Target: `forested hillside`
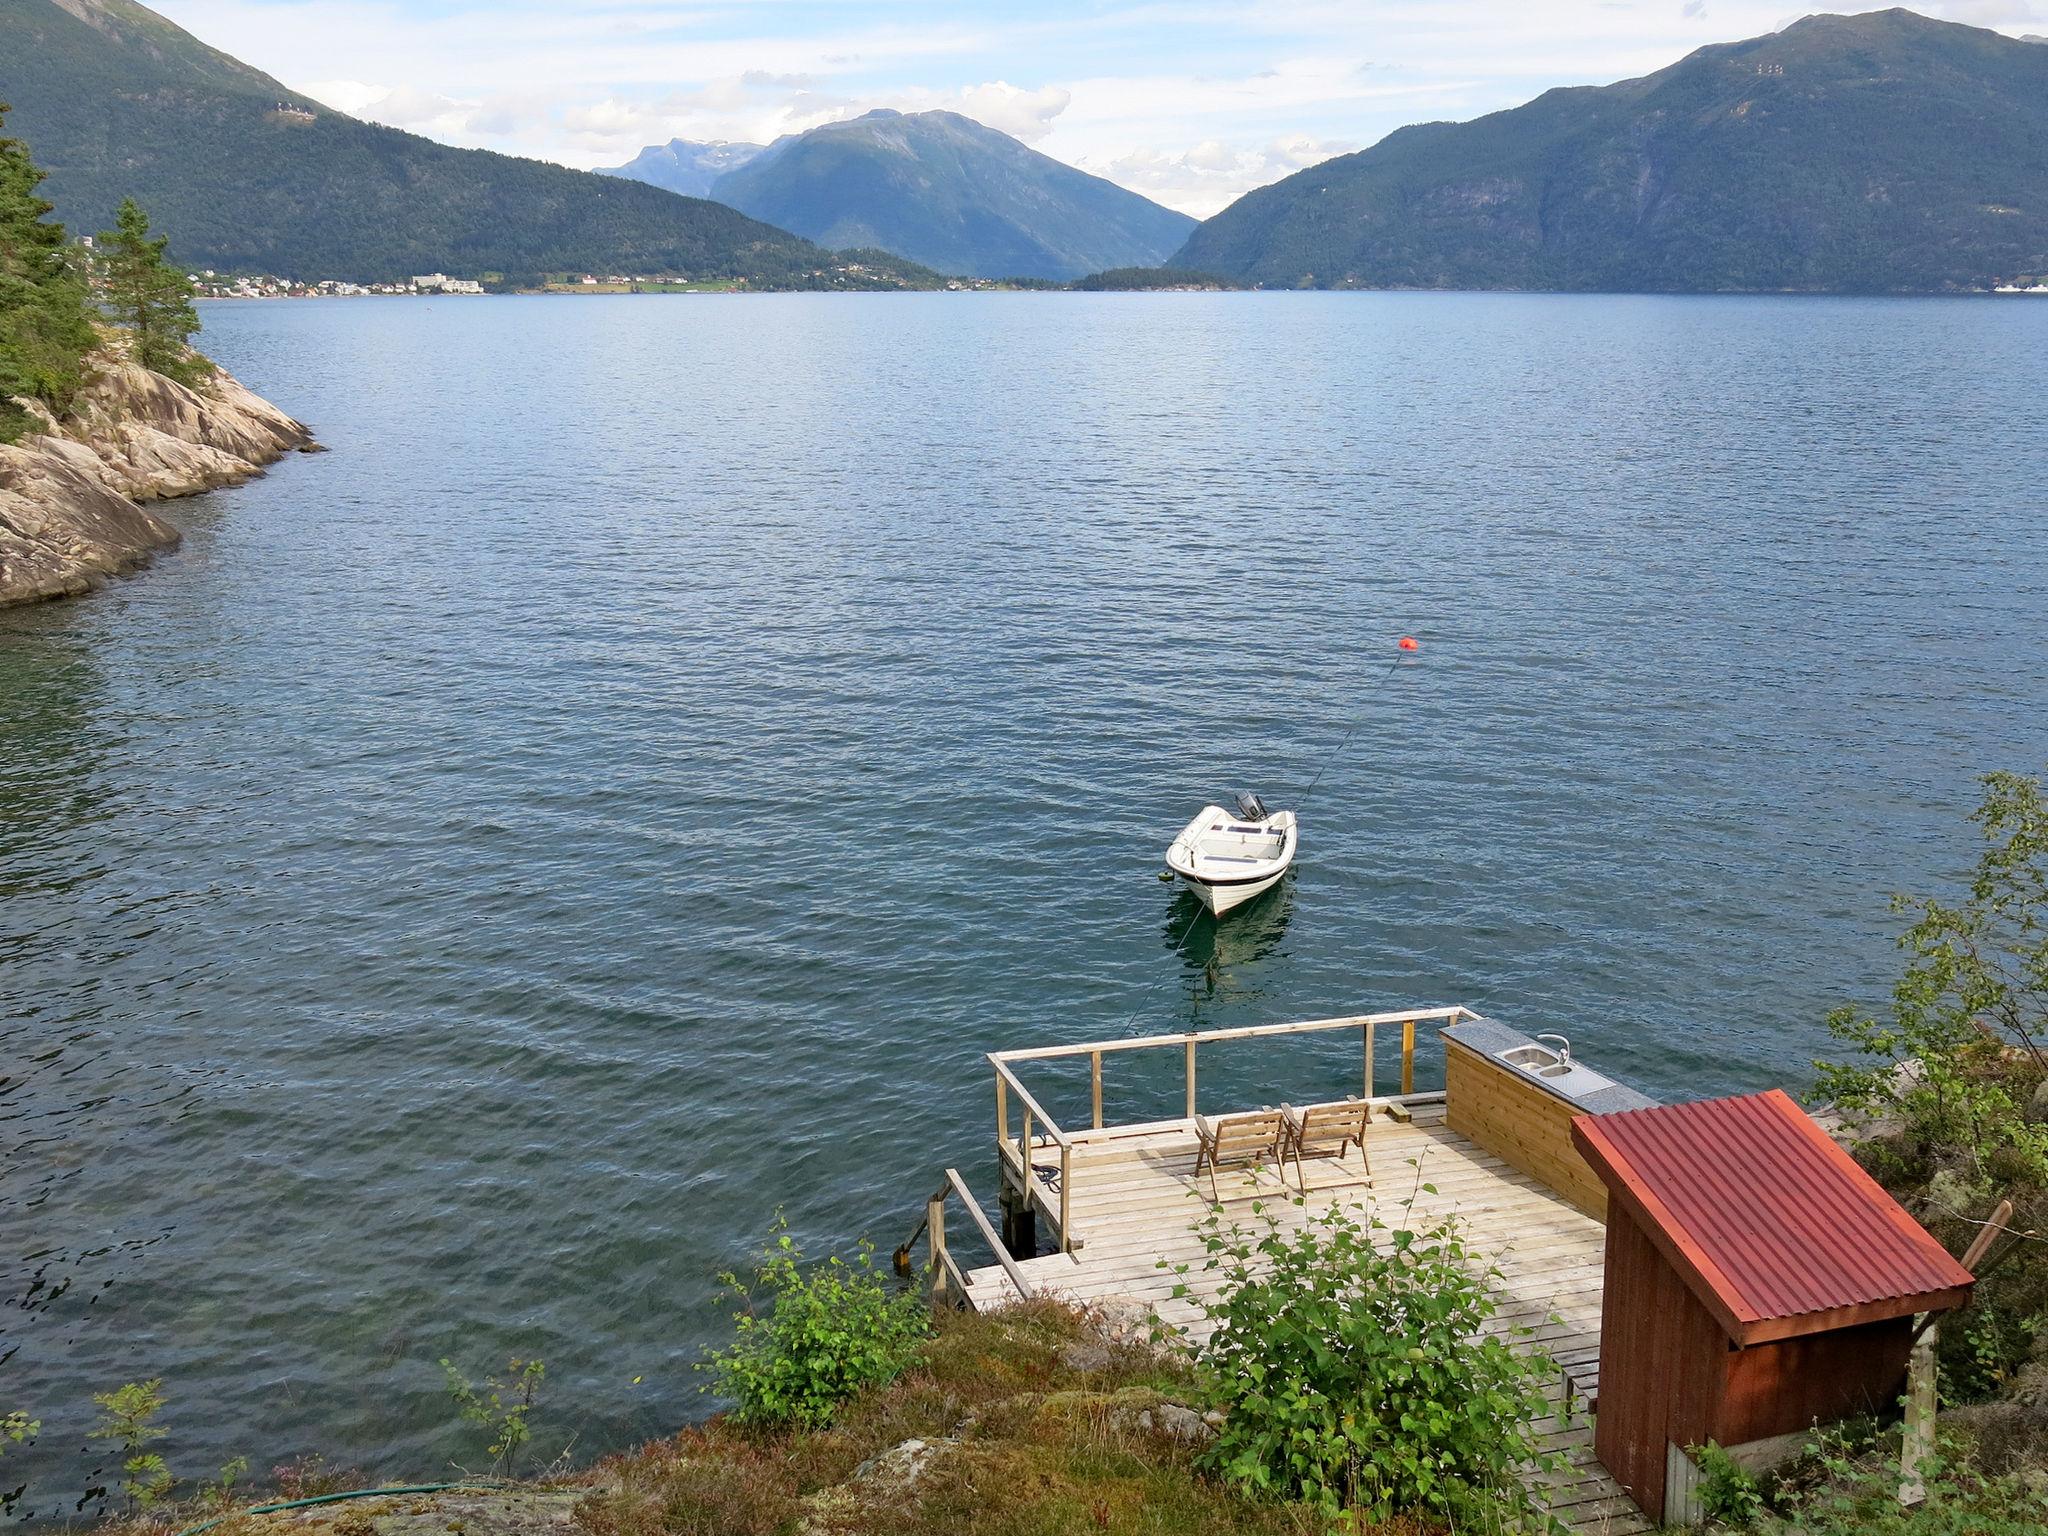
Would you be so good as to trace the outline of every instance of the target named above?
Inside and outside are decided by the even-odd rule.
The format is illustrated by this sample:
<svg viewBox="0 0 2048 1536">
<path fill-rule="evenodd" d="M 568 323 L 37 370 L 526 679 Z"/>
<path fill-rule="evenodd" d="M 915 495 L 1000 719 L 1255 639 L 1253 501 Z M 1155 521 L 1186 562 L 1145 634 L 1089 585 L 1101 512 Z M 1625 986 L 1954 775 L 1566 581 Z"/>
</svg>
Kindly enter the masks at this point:
<svg viewBox="0 0 2048 1536">
<path fill-rule="evenodd" d="M 1468 122 L 1420 125 L 1251 193 L 1194 231 L 1174 262 L 1268 285 L 1706 291 L 1935 292 L 1979 287 L 2048 269 L 2048 47 L 1896 10 L 1862 16 L 1809 16 L 1770 36 L 1702 49 L 1656 74 L 1608 86 L 1553 90 L 1522 107 Z"/>
<path fill-rule="evenodd" d="M 768 285 L 807 285 L 829 257 L 809 242 L 714 203 L 680 197 L 650 186 L 486 151 L 457 149 L 333 111 L 205 44 L 132 0 L 5 0 L 0 5 L 0 98 L 15 107 L 10 124 L 50 173 L 44 190 L 62 220 L 80 231 L 104 227 L 123 198 L 134 195 L 173 236 L 172 255 L 195 267 L 380 281 L 435 270 L 462 274 L 594 270 L 746 279 Z M 900 274 L 870 268 L 867 276 L 886 287 Z"/>
</svg>

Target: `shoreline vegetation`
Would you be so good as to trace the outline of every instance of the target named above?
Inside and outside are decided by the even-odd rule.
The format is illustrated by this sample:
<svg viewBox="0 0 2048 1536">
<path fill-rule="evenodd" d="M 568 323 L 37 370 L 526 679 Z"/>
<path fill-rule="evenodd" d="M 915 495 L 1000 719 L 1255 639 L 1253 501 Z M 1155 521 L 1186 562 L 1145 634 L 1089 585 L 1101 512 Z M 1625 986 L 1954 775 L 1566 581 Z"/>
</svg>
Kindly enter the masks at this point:
<svg viewBox="0 0 2048 1536">
<path fill-rule="evenodd" d="M 189 345 L 199 327 L 190 281 L 164 257 L 168 239 L 151 233 L 147 214 L 128 199 L 96 242 L 70 242 L 37 190 L 45 177 L 21 141 L 0 135 L 0 607 L 76 595 L 180 542 L 180 530 L 142 504 L 242 483 L 291 451 L 317 451 L 310 430 L 250 391 Z"/>
</svg>

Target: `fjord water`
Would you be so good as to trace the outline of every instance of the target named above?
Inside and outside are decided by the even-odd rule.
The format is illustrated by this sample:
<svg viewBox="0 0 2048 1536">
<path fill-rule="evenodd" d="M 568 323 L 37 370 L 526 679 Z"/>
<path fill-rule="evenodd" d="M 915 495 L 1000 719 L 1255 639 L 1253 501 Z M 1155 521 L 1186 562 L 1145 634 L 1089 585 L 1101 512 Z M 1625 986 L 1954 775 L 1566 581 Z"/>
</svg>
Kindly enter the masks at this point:
<svg viewBox="0 0 2048 1536">
<path fill-rule="evenodd" d="M 517 1352 L 550 1366 L 538 1450 L 594 1454 L 704 1411 L 689 1362 L 722 1330 L 714 1272 L 743 1260 L 778 1208 L 816 1249 L 903 1239 L 948 1162 L 993 1195 L 989 1048 L 1453 1001 L 1482 1008 L 1663 1096 L 1802 1083 L 1831 1003 L 1879 998 L 1893 967 L 1886 893 L 1939 885 L 1967 862 L 1974 774 L 2048 759 L 2048 303 L 1274 294 L 342 301 L 208 306 L 206 346 L 250 384 L 315 425 L 331 452 L 172 512 L 190 531 L 180 552 L 84 601 L 0 615 L 0 1403 L 43 1418 L 21 1511 L 67 1512 L 108 1457 L 83 1450 L 90 1392 L 161 1374 L 180 1470 L 317 1451 L 388 1475 L 481 1459 L 448 1410 L 437 1357 L 481 1371 Z M 1297 877 L 1217 931 L 1152 876 L 1168 837 L 1203 800 L 1246 785 L 1285 806 L 1357 724 L 1308 802 Z M 1202 1066 L 1208 1106 L 1348 1089 L 1348 1040 L 1272 1058 L 1219 1049 Z M 1110 1068 L 1111 1116 L 1169 1112 L 1172 1063 Z M 1399 634 L 1424 648 L 1389 673 Z"/>
</svg>

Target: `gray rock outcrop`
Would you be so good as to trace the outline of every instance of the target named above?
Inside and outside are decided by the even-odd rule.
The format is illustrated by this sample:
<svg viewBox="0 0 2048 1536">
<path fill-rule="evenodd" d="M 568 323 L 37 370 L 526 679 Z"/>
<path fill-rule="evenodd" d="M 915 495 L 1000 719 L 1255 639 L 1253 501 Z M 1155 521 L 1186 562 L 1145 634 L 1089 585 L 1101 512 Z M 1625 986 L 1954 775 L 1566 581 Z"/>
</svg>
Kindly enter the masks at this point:
<svg viewBox="0 0 2048 1536">
<path fill-rule="evenodd" d="M 13 444 L 0 444 L 0 606 L 80 594 L 179 541 L 177 526 L 140 503 L 194 494 L 244 482 L 287 453 L 316 449 L 309 430 L 220 370 L 197 391 L 111 354 L 96 357 L 97 373 L 73 412 L 60 422 L 30 406 L 41 426 Z"/>
</svg>

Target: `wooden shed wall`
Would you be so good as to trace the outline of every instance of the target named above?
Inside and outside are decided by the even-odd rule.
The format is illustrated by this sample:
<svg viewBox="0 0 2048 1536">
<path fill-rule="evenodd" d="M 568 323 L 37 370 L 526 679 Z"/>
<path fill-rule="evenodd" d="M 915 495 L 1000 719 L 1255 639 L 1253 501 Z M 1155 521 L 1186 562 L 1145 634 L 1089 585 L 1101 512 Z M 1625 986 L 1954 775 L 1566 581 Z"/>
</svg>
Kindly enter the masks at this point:
<svg viewBox="0 0 2048 1536">
<path fill-rule="evenodd" d="M 1722 1395 L 1707 1431 L 1722 1446 L 1733 1446 L 1895 1406 L 1903 1395 L 1912 1323 L 1910 1316 L 1771 1342 L 1731 1351 Z"/>
<path fill-rule="evenodd" d="M 1707 1421 L 1718 1398 L 1723 1360 L 1729 1349 L 1727 1336 L 1624 1209 L 1617 1205 L 1610 1213 L 1606 1231 L 1601 1346 L 1601 1372 L 1595 1433 L 1596 1455 L 1653 1522 L 1663 1522 L 1667 1443 L 1694 1444 L 1694 1427 Z"/>
<path fill-rule="evenodd" d="M 1717 1443 L 1728 1448 L 1891 1406 L 1903 1390 L 1912 1321 L 1905 1317 L 1738 1348 L 1619 1201 L 1609 1211 L 1605 1251 L 1600 1384 L 1594 1446 L 1600 1459 L 1652 1520 L 1663 1520 L 1667 1448 Z"/>
<path fill-rule="evenodd" d="M 1446 1125 L 1530 1175 L 1588 1213 L 1604 1220 L 1607 1206 L 1607 1188 L 1574 1146 L 1569 1125 L 1581 1110 L 1538 1087 L 1520 1075 L 1454 1041 L 1446 1041 Z"/>
</svg>

